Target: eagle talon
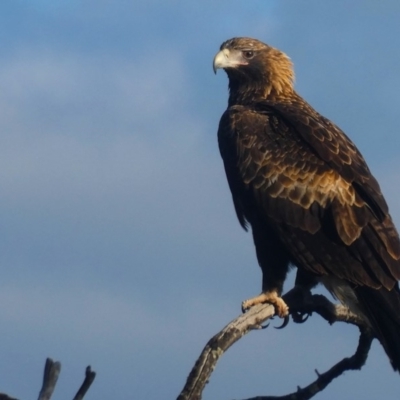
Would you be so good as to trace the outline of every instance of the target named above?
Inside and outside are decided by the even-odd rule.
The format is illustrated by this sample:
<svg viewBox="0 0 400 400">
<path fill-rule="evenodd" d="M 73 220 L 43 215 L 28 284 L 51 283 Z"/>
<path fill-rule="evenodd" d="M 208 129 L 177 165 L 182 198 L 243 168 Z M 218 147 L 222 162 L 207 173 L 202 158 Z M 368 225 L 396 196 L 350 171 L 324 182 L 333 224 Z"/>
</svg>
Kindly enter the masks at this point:
<svg viewBox="0 0 400 400">
<path fill-rule="evenodd" d="M 281 326 L 275 327 L 273 328 L 278 329 L 282 329 L 286 327 L 288 325 L 289 321 L 289 315 L 288 315 L 284 317 L 284 320 Z"/>
<path fill-rule="evenodd" d="M 292 314 L 292 318 L 294 322 L 299 324 L 302 323 L 306 322 L 309 317 L 312 314 L 310 313 L 295 312 Z"/>
<path fill-rule="evenodd" d="M 264 292 L 260 294 L 260 295 L 242 302 L 242 312 L 244 313 L 253 306 L 259 304 L 269 303 L 274 306 L 275 310 L 275 314 L 282 318 L 289 315 L 289 308 L 281 297 L 279 297 L 277 291 L 271 291 L 269 292 Z"/>
</svg>

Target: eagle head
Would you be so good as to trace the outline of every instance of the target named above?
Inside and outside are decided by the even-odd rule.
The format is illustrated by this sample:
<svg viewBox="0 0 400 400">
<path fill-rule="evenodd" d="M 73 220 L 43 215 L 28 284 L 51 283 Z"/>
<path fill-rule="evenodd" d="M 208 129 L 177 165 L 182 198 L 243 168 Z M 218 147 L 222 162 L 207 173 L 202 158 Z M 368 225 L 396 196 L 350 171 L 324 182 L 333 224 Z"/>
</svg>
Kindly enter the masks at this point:
<svg viewBox="0 0 400 400">
<path fill-rule="evenodd" d="M 231 96 L 235 97 L 236 103 L 244 103 L 247 101 L 257 99 L 265 99 L 272 96 L 286 95 L 293 91 L 294 75 L 293 66 L 291 60 L 285 53 L 258 40 L 245 37 L 228 39 L 221 46 L 213 61 L 213 67 L 215 74 L 218 69 L 224 69 L 228 76 Z"/>
</svg>

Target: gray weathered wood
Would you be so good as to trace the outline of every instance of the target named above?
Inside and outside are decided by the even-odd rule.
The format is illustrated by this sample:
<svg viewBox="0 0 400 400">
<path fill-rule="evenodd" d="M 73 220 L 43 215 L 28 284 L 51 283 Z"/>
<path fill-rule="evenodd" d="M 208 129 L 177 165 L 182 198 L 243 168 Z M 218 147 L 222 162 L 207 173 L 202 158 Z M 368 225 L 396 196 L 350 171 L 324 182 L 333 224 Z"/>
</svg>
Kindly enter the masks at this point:
<svg viewBox="0 0 400 400">
<path fill-rule="evenodd" d="M 341 374 L 344 370 L 360 368 L 365 362 L 373 338 L 361 318 L 351 312 L 345 306 L 334 304 L 322 295 L 313 295 L 298 288 L 294 288 L 283 297 L 288 306 L 294 321 L 300 322 L 305 321 L 304 316 L 314 312 L 319 314 L 331 324 L 338 321 L 349 323 L 358 326 L 361 331 L 360 342 L 356 353 L 350 358 L 346 358 L 334 366 L 305 389 L 300 389 L 297 393 L 281 397 L 279 399 L 304 400 L 310 398 L 329 384 L 333 379 Z M 252 330 L 262 328 L 262 324 L 274 315 L 274 307 L 269 304 L 262 304 L 252 307 L 249 311 L 233 320 L 218 333 L 210 339 L 204 348 L 191 371 L 184 387 L 176 400 L 200 400 L 204 389 L 218 361 L 227 349 Z M 279 397 L 258 397 L 251 400 L 260 399 L 277 399 Z"/>
</svg>

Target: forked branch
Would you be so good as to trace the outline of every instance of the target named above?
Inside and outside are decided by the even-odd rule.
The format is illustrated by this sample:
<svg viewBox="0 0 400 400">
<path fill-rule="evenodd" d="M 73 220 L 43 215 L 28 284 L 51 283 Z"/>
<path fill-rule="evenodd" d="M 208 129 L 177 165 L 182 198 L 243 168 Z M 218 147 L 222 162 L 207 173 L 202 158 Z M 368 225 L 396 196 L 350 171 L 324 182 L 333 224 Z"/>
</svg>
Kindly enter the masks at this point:
<svg viewBox="0 0 400 400">
<path fill-rule="evenodd" d="M 366 362 L 373 338 L 374 338 L 369 331 L 362 328 L 360 328 L 360 334 L 359 343 L 356 351 L 353 356 L 343 359 L 332 367 L 327 372 L 320 374 L 316 369 L 317 378 L 314 382 L 303 388 L 298 387 L 297 391 L 288 395 L 278 396 L 259 396 L 247 399 L 245 400 L 306 400 L 310 399 L 323 390 L 332 382 L 332 380 L 338 377 L 346 371 L 351 370 L 359 370 Z"/>
<path fill-rule="evenodd" d="M 38 400 L 50 400 L 53 394 L 61 369 L 61 363 L 57 361 L 47 358 L 45 364 L 42 387 L 38 396 Z M 75 396 L 73 400 L 82 400 L 87 391 L 93 382 L 96 374 L 89 366 L 86 369 L 85 378 L 80 388 Z M 5 394 L 0 394 L 0 400 L 19 400 L 8 396 Z"/>
<path fill-rule="evenodd" d="M 338 321 L 349 323 L 358 326 L 360 330 L 360 338 L 357 350 L 353 356 L 342 360 L 325 373 L 319 374 L 317 380 L 308 386 L 289 395 L 278 397 L 258 397 L 247 400 L 304 400 L 309 399 L 322 390 L 335 378 L 347 370 L 360 369 L 365 363 L 373 337 L 361 318 L 351 312 L 345 307 L 341 305 L 335 305 L 322 295 L 312 295 L 295 287 L 283 297 L 289 308 L 293 319 L 299 322 L 304 320 L 304 316 L 316 312 L 331 324 Z M 200 400 L 204 389 L 220 357 L 237 341 L 251 330 L 263 328 L 262 324 L 274 315 L 274 309 L 272 305 L 264 304 L 252 307 L 247 313 L 241 315 L 226 326 L 222 330 L 209 340 L 189 375 L 185 385 L 177 400 Z"/>
</svg>

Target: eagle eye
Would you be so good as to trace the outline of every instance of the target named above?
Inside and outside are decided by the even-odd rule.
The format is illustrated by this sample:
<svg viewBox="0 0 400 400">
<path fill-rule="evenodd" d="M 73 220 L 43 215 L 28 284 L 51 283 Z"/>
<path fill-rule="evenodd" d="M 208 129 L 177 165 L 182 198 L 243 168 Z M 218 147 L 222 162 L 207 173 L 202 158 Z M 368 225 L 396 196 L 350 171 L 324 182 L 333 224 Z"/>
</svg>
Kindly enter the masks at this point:
<svg viewBox="0 0 400 400">
<path fill-rule="evenodd" d="M 244 50 L 246 51 L 242 51 L 242 54 L 245 59 L 250 59 L 254 57 L 254 51 L 250 50 Z"/>
</svg>

